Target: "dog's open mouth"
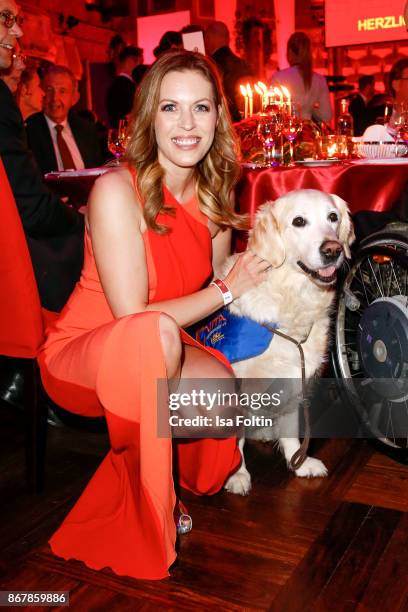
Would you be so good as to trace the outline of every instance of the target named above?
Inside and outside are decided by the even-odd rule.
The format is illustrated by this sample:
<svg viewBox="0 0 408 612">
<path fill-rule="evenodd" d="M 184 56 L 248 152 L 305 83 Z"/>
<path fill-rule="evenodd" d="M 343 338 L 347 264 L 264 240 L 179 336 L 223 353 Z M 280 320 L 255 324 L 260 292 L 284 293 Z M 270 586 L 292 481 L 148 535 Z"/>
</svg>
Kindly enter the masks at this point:
<svg viewBox="0 0 408 612">
<path fill-rule="evenodd" d="M 303 262 L 297 261 L 298 266 L 307 274 L 323 283 L 329 284 L 335 282 L 337 275 L 337 270 L 335 266 L 330 266 L 316 270 L 312 270 L 306 266 Z"/>
</svg>

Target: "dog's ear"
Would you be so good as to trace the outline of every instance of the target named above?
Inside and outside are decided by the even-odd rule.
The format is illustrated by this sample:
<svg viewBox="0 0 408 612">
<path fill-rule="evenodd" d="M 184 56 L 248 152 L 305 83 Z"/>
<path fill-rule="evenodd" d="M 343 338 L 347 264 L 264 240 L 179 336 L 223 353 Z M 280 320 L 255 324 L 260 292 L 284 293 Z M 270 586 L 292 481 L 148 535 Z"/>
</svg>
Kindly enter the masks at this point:
<svg viewBox="0 0 408 612">
<path fill-rule="evenodd" d="M 341 198 L 335 194 L 330 194 L 333 201 L 336 207 L 340 214 L 341 218 L 341 222 L 339 228 L 339 239 L 344 247 L 346 257 L 349 258 L 351 257 L 350 245 L 355 241 L 355 235 L 353 225 L 347 203 Z"/>
<path fill-rule="evenodd" d="M 273 213 L 273 202 L 267 202 L 258 209 L 253 227 L 249 234 L 248 248 L 260 257 L 269 262 L 273 268 L 281 266 L 285 260 L 286 255 L 284 246 L 276 219 Z"/>
</svg>

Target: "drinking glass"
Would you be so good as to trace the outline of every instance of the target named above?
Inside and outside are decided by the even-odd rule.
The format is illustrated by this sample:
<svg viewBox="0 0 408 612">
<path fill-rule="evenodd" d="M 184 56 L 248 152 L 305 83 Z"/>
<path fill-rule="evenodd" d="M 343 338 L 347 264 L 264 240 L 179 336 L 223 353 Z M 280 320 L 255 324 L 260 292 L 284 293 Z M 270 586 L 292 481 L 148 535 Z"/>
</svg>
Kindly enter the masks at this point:
<svg viewBox="0 0 408 612">
<path fill-rule="evenodd" d="M 278 116 L 272 112 L 268 114 L 260 114 L 257 129 L 257 133 L 258 139 L 262 142 L 264 161 L 265 166 L 270 167 L 274 167 L 278 165 L 278 163 L 275 159 L 275 147 L 277 138 L 280 136 L 281 131 L 281 127 Z"/>
<path fill-rule="evenodd" d="M 126 150 L 126 148 L 128 137 L 128 123 L 126 118 L 119 120 L 118 128 L 113 128 L 108 131 L 108 148 L 110 152 L 114 155 L 116 164 L 117 163 L 118 165 Z"/>
<path fill-rule="evenodd" d="M 405 104 L 399 104 L 394 106 L 392 114 L 387 125 L 387 132 L 393 137 L 395 144 L 395 157 L 399 157 L 399 144 L 402 140 L 407 146 L 408 142 L 408 106 Z M 406 148 L 404 148 L 405 153 Z"/>
<path fill-rule="evenodd" d="M 293 144 L 295 141 L 299 132 L 302 130 L 302 122 L 298 114 L 292 111 L 292 114 L 287 114 L 283 117 L 282 130 L 283 135 L 289 143 L 289 159 L 288 166 L 294 166 L 294 159 L 293 161 L 294 153 Z"/>
</svg>

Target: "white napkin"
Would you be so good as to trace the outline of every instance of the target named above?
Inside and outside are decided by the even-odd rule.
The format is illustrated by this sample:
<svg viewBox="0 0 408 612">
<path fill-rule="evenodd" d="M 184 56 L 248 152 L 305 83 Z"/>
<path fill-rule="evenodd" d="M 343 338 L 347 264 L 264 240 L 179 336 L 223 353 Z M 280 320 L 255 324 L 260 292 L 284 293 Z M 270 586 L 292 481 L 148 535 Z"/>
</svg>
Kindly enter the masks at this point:
<svg viewBox="0 0 408 612">
<path fill-rule="evenodd" d="M 366 142 L 376 142 L 380 141 L 385 142 L 394 142 L 393 138 L 389 133 L 385 125 L 373 124 L 375 125 L 368 126 L 365 131 L 362 137 L 361 136 L 361 141 Z"/>
</svg>

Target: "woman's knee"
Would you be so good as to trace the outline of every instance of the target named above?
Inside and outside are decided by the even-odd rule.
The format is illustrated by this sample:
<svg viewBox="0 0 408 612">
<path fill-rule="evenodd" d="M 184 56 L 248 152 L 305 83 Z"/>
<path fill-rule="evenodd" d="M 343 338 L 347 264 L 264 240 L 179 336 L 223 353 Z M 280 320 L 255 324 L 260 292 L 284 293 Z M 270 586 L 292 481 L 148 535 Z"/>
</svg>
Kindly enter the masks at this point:
<svg viewBox="0 0 408 612">
<path fill-rule="evenodd" d="M 174 319 L 165 314 L 161 314 L 159 320 L 159 326 L 160 338 L 166 363 L 167 369 L 170 371 L 177 368 L 181 360 L 182 350 L 182 345 L 180 335 L 180 331 L 178 326 Z"/>
</svg>

